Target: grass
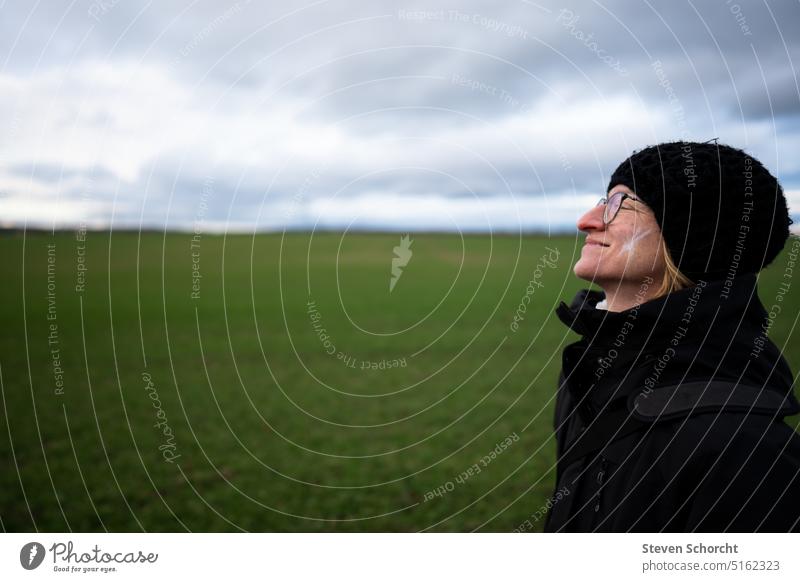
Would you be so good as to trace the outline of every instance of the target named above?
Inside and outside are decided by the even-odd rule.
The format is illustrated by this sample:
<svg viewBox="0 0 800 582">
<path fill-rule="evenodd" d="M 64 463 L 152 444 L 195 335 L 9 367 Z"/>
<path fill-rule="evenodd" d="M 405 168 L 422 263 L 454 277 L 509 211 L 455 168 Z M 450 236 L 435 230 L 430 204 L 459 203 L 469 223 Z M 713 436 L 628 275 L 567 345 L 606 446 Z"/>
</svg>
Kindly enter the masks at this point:
<svg viewBox="0 0 800 582">
<path fill-rule="evenodd" d="M 305 233 L 198 237 L 193 248 L 191 234 L 88 233 L 85 243 L 63 233 L 7 233 L 1 238 L 6 278 L 0 290 L 3 330 L 0 335 L 3 415 L 0 419 L 0 517 L 5 531 L 421 531 L 510 531 L 541 509 L 553 487 L 552 405 L 563 346 L 578 338 L 554 317 L 553 308 L 585 285 L 570 274 L 578 251 L 575 238 L 413 235 L 413 256 L 391 294 L 388 281 L 396 234 Z M 800 336 L 794 330 L 800 290 L 792 286 L 770 333 L 796 371 L 800 368 Z M 542 267 L 530 306 L 516 333 L 509 327 L 545 247 L 560 251 L 554 267 Z M 766 305 L 776 294 L 787 260 L 785 255 L 761 276 L 760 293 Z M 519 438 L 485 465 L 480 462 L 511 434 Z M 56 392 L 53 355 L 63 372 L 63 393 Z M 85 258 L 85 286 L 77 291 L 79 259 Z M 198 296 L 192 297 L 193 274 L 199 274 Z"/>
</svg>

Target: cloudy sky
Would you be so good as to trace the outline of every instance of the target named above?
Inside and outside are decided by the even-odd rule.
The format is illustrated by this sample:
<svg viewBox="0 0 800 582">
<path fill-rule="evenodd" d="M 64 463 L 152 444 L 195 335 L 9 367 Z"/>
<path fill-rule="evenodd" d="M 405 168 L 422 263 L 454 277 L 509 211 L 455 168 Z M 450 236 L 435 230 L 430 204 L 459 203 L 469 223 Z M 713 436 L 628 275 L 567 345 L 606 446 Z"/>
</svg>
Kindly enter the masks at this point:
<svg viewBox="0 0 800 582">
<path fill-rule="evenodd" d="M 727 1 L 559 2 L 421 2 L 359 1 L 271 2 L 88 0 L 33 2 L 11 0 L 0 3 L 0 226 L 165 228 L 242 231 L 305 228 L 496 231 L 573 230 L 576 217 L 603 194 L 611 171 L 634 150 L 661 141 L 718 139 L 754 154 L 783 181 L 795 222 L 800 222 L 800 95 L 796 63 L 800 63 L 800 3 Z"/>
</svg>

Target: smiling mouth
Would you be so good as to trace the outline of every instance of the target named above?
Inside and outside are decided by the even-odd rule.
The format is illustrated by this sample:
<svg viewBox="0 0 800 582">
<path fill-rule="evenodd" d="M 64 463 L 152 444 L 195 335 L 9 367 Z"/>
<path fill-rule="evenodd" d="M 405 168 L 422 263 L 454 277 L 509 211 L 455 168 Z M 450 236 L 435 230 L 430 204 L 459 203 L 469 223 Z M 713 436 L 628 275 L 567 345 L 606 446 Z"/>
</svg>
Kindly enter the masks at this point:
<svg viewBox="0 0 800 582">
<path fill-rule="evenodd" d="M 597 242 L 598 241 L 586 241 L 585 245 L 588 246 L 597 246 L 606 247 L 610 246 L 609 244 Z"/>
</svg>

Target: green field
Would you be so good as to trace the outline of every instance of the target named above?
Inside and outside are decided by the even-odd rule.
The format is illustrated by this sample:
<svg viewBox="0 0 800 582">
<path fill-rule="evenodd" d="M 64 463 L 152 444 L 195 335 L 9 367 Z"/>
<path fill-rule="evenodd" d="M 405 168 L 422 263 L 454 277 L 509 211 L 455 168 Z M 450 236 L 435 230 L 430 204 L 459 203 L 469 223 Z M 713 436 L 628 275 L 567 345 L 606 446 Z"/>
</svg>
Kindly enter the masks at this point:
<svg viewBox="0 0 800 582">
<path fill-rule="evenodd" d="M 579 249 L 577 238 L 413 234 L 413 256 L 390 294 L 391 255 L 400 238 L 398 234 L 306 233 L 224 236 L 156 233 L 88 232 L 85 242 L 67 233 L 6 233 L 0 238 L 5 276 L 0 292 L 2 323 L 0 358 L 3 414 L 0 418 L 0 517 L 4 531 L 510 531 L 541 509 L 554 485 L 552 411 L 562 347 L 577 339 L 553 314 L 553 307 L 585 285 L 570 273 Z M 788 292 L 770 333 L 796 372 L 800 367 L 800 333 L 794 328 L 800 307 L 800 283 Z M 771 305 L 787 263 L 786 251 L 761 277 L 760 296 Z M 515 332 L 510 325 L 532 278 L 537 280 L 530 307 Z M 546 247 L 558 250 L 558 261 L 542 267 Z M 511 445 L 491 451 L 511 436 Z"/>
</svg>

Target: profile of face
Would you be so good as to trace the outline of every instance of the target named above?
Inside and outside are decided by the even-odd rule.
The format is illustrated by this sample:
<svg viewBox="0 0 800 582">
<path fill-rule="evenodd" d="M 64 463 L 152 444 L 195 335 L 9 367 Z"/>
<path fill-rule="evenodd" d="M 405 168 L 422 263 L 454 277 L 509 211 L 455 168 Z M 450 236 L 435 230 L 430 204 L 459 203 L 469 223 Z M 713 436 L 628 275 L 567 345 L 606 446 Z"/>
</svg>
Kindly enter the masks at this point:
<svg viewBox="0 0 800 582">
<path fill-rule="evenodd" d="M 617 192 L 633 197 L 624 199 L 617 214 L 609 224 L 604 223 L 605 205 L 601 204 L 586 212 L 577 222 L 577 228 L 587 234 L 580 258 L 573 268 L 575 276 L 595 283 L 603 288 L 607 295 L 623 288 L 639 287 L 648 275 L 656 281 L 662 280 L 666 267 L 661 245 L 661 231 L 652 210 L 625 185 L 616 185 L 609 190 L 608 199 Z"/>
</svg>

